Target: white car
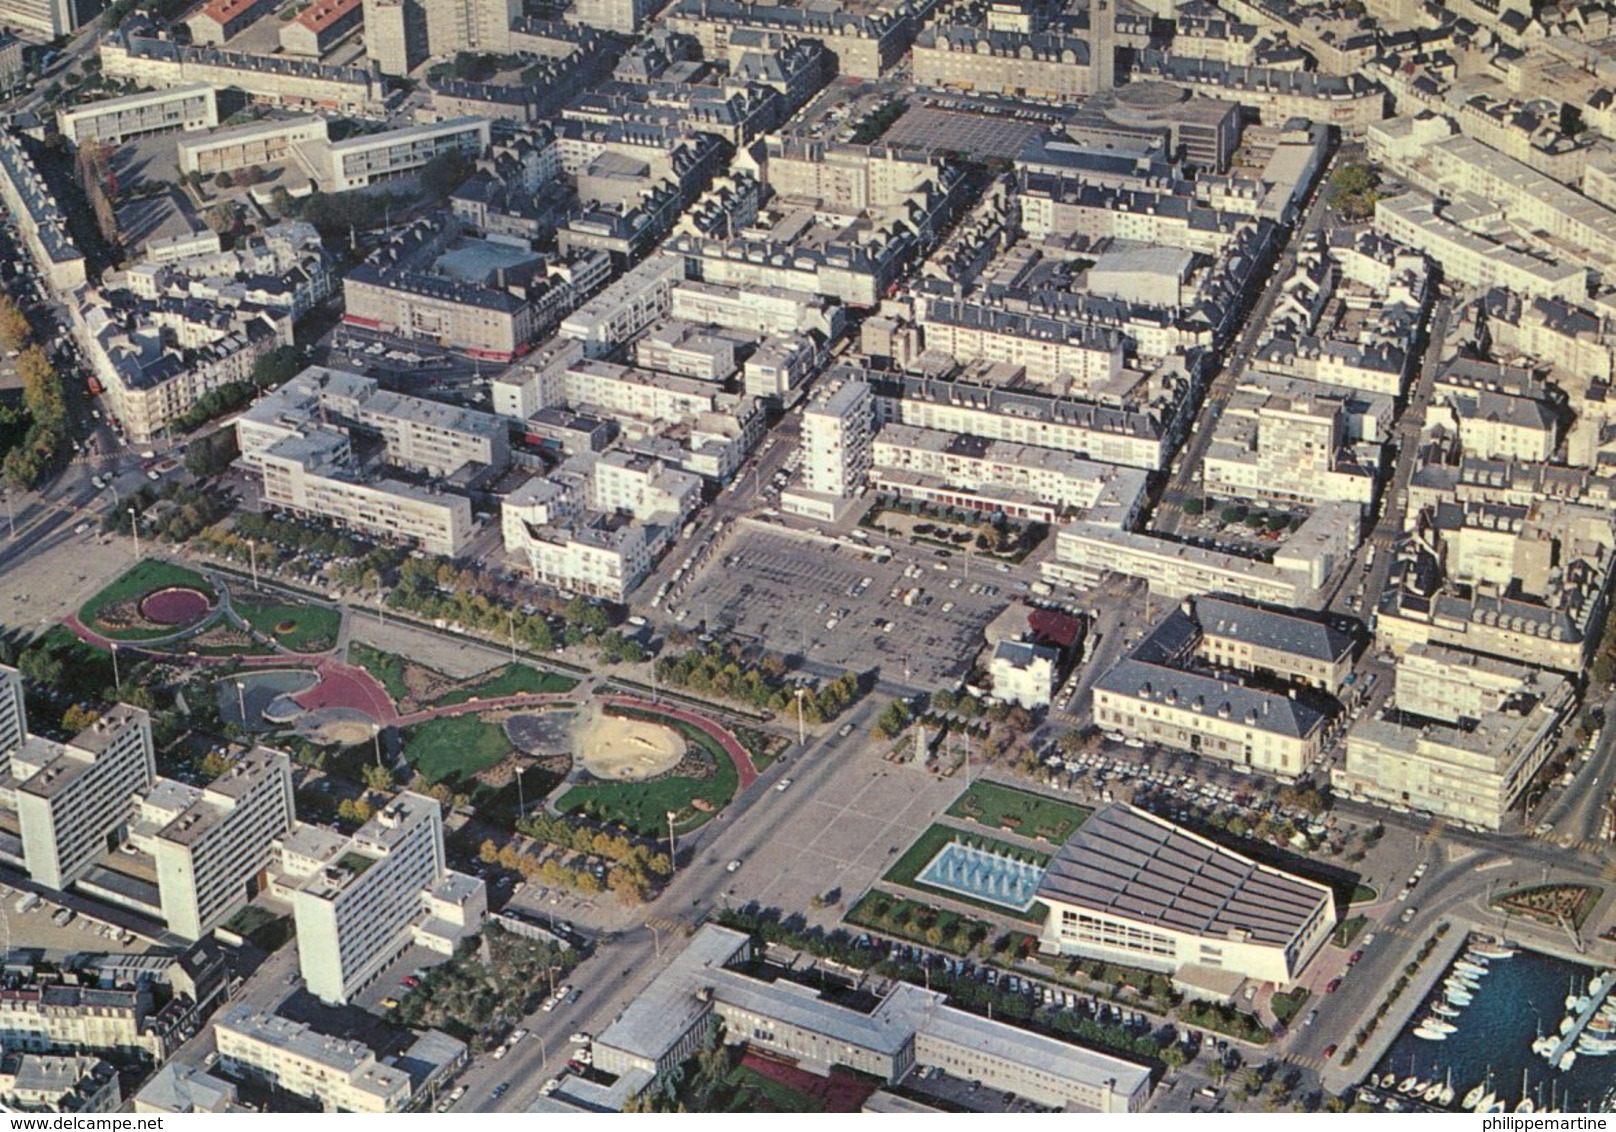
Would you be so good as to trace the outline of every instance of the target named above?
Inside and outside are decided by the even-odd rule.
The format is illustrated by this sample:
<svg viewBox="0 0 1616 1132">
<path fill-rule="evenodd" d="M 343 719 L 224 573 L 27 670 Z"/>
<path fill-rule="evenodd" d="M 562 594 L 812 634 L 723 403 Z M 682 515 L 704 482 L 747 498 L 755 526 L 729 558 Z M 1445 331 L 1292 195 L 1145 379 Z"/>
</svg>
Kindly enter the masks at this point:
<svg viewBox="0 0 1616 1132">
<path fill-rule="evenodd" d="M 793 779 L 789 778 L 784 778 L 776 785 L 775 790 L 778 792 L 783 792 L 789 788 L 792 785 Z"/>
<path fill-rule="evenodd" d="M 577 1045 L 586 1045 L 592 1042 L 592 1035 L 584 1030 L 571 1034 L 568 1040 L 570 1044 Z"/>
<path fill-rule="evenodd" d="M 732 873 L 736 872 L 742 865 L 741 859 L 735 859 L 730 861 L 726 867 L 726 871 Z"/>
</svg>

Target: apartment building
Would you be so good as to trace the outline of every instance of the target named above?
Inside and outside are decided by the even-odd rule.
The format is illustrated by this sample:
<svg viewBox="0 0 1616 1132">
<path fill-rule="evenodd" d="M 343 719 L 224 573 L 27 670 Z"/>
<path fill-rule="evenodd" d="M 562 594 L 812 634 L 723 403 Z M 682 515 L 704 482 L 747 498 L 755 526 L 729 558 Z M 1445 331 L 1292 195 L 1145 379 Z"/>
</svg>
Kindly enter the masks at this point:
<svg viewBox="0 0 1616 1132">
<path fill-rule="evenodd" d="M 205 787 L 188 787 L 166 779 L 138 800 L 134 844 L 153 856 L 164 919 L 169 930 L 187 939 L 200 939 L 247 901 L 260 884 L 272 858 L 272 844 L 290 828 L 295 818 L 289 759 L 283 753 L 258 746 Z M 140 825 L 155 829 L 149 836 L 141 836 Z"/>
<path fill-rule="evenodd" d="M 1263 498 L 1291 504 L 1350 503 L 1367 509 L 1373 501 L 1380 464 L 1380 444 L 1349 444 L 1347 437 L 1351 396 L 1321 391 L 1315 396 L 1237 393 L 1220 419 L 1203 461 L 1204 489 L 1211 496 L 1242 499 Z"/>
<path fill-rule="evenodd" d="M 219 123 L 215 88 L 208 84 L 192 84 L 91 102 L 58 109 L 56 115 L 58 130 L 76 148 L 90 142 L 117 147 L 132 139 L 160 133 L 201 131 L 216 128 Z"/>
<path fill-rule="evenodd" d="M 436 801 L 410 792 L 400 793 L 346 842 L 344 849 L 295 889 L 292 898 L 302 974 L 309 991 L 328 1003 L 344 1004 L 411 943 L 413 926 L 422 914 L 423 892 L 433 888 L 446 876 L 441 809 Z"/>
<path fill-rule="evenodd" d="M 350 324 L 451 346 L 496 361 L 509 361 L 526 352 L 542 324 L 536 305 L 505 290 L 485 287 L 419 271 L 391 270 L 366 262 L 345 276 L 345 321 Z"/>
<path fill-rule="evenodd" d="M 151 1064 L 164 1062 L 194 1031 L 193 1026 L 180 1023 L 187 1015 L 194 1023 L 194 1007 L 178 999 L 158 1011 L 149 988 L 116 990 L 48 983 L 0 991 L 0 1039 L 8 1052 L 101 1053 Z"/>
<path fill-rule="evenodd" d="M 1221 593 L 1279 607 L 1310 608 L 1333 571 L 1350 556 L 1358 535 L 1358 507 L 1331 503 L 1320 507 L 1268 562 L 1084 521 L 1071 522 L 1056 533 L 1055 556 L 1040 567 L 1046 581 L 1090 587 L 1109 573 L 1147 580 L 1152 594 L 1174 600 L 1206 593 Z"/>
<path fill-rule="evenodd" d="M 132 799 L 151 785 L 156 774 L 150 720 L 145 710 L 116 704 L 68 743 L 57 743 L 40 736 L 31 736 L 11 755 L 11 777 L 0 797 L 16 814 L 28 875 L 46 887 L 63 890 L 79 878 L 114 839 L 121 840 L 130 816 Z"/>
<path fill-rule="evenodd" d="M 1336 922 L 1334 896 L 1328 887 L 1253 861 L 1156 815 L 1118 802 L 1095 812 L 1049 862 L 1036 897 L 1049 908 L 1041 939 L 1043 950 L 1177 974 L 1198 968 L 1282 986 L 1293 985 L 1312 956 L 1327 942 Z"/>
<path fill-rule="evenodd" d="M 62 1056 L 8 1053 L 0 1062 L 0 1102 L 8 1112 L 111 1113 L 117 1111 L 122 1101 L 117 1070 L 112 1064 L 94 1056 Z"/>
<path fill-rule="evenodd" d="M 569 314 L 560 324 L 560 335 L 583 342 L 585 356 L 594 358 L 607 355 L 641 331 L 667 316 L 671 309 L 673 291 L 684 281 L 684 265 L 677 256 L 658 255 L 649 258 L 628 271 Z"/>
<path fill-rule="evenodd" d="M 1091 95 L 1110 86 L 1111 74 L 1096 56 L 1113 47 L 1110 43 L 1092 49 L 1088 39 L 1056 31 L 1020 32 L 965 25 L 935 25 L 918 33 L 912 51 L 914 81 L 919 85 L 1062 102 Z"/>
<path fill-rule="evenodd" d="M 268 14 L 275 6 L 274 0 L 209 0 L 203 6 L 184 20 L 191 33 L 191 42 L 198 46 L 218 46 L 237 35 L 261 17 Z"/>
<path fill-rule="evenodd" d="M 279 35 L 281 50 L 292 55 L 319 58 L 361 27 L 364 13 L 362 0 L 316 0 L 282 26 Z"/>
<path fill-rule="evenodd" d="M 0 779 L 10 771 L 10 760 L 13 753 L 22 746 L 28 735 L 25 699 L 25 688 L 22 676 L 15 668 L 0 665 Z"/>
<path fill-rule="evenodd" d="M 359 1040 L 332 1037 L 303 1024 L 243 1003 L 226 1007 L 213 1022 L 220 1072 L 269 1088 L 281 1090 L 319 1102 L 325 1112 L 390 1113 L 406 1111 L 412 1094 L 410 1076 L 403 1069 L 378 1062 L 373 1051 Z"/>
<path fill-rule="evenodd" d="M 1130 528 L 1142 505 L 1146 479 L 1141 471 L 1086 460 L 1069 452 L 891 423 L 884 425 L 872 440 L 870 481 L 878 491 L 947 508 L 1005 514 L 1009 517 L 1047 523 L 1080 510 L 1089 521 L 1108 521 L 1122 528 Z"/>
<path fill-rule="evenodd" d="M 870 465 L 870 445 L 873 433 L 873 398 L 869 384 L 856 380 L 847 380 L 815 397 L 805 409 L 802 422 L 803 450 L 808 454 L 803 465 L 803 486 L 810 492 L 840 497 L 852 496 L 862 486 Z"/>
<path fill-rule="evenodd" d="M 726 57 L 730 35 L 742 30 L 778 31 L 821 42 L 836 60 L 838 73 L 857 79 L 875 79 L 900 61 L 913 43 L 919 22 L 916 14 L 904 7 L 860 12 L 844 9 L 744 3 L 739 0 L 679 0 L 664 16 L 668 28 L 697 38 L 707 59 Z"/>
<path fill-rule="evenodd" d="M 354 66 L 329 66 L 306 58 L 225 51 L 209 46 L 186 45 L 120 30 L 103 39 L 98 48 L 106 77 L 128 79 L 146 87 L 167 87 L 199 83 L 240 90 L 257 102 L 272 106 L 301 106 L 350 114 L 379 115 L 387 112 L 393 97 L 384 79 L 367 68 Z"/>
<path fill-rule="evenodd" d="M 428 553 L 455 557 L 461 554 L 473 534 L 473 515 L 469 498 L 383 476 L 367 480 L 357 476 L 348 437 L 327 428 L 311 428 L 307 432 L 276 441 L 259 454 L 264 501 L 272 506 L 314 516 L 378 537 L 416 545 Z"/>
<path fill-rule="evenodd" d="M 1420 812 L 1482 830 L 1499 830 L 1554 750 L 1558 734 L 1575 707 L 1573 684 L 1564 677 L 1521 664 L 1440 647 L 1420 645 L 1398 657 L 1393 700 L 1401 715 L 1359 719 L 1348 734 L 1345 761 L 1331 773 L 1337 793 L 1400 810 Z"/>
<path fill-rule="evenodd" d="M 1483 220 L 1497 208 L 1470 197 L 1439 213 L 1435 202 L 1413 191 L 1399 195 L 1381 198 L 1375 203 L 1375 227 L 1391 238 L 1422 251 L 1441 264 L 1448 280 L 1485 289 L 1500 287 L 1525 295 L 1579 301 L 1588 295 L 1588 267 L 1574 262 L 1563 262 L 1532 255 L 1468 230 L 1458 220 Z"/>
<path fill-rule="evenodd" d="M 383 75 L 403 77 L 414 71 L 429 55 L 426 14 L 420 0 L 363 0 L 362 7 L 367 56 Z"/>
<path fill-rule="evenodd" d="M 783 337 L 813 333 L 828 343 L 840 337 L 845 320 L 845 313 L 840 306 L 822 296 L 809 292 L 767 287 L 732 287 L 685 279 L 672 288 L 670 312 L 673 317 L 696 323 Z"/>
<path fill-rule="evenodd" d="M 1052 647 L 1016 641 L 1002 641 L 995 648 L 989 662 L 988 670 L 995 699 L 1034 710 L 1047 707 L 1050 703 L 1059 673 L 1060 653 Z"/>
<path fill-rule="evenodd" d="M 521 0 L 424 0 L 428 53 L 433 56 L 451 56 L 463 51 L 487 52 L 503 54 L 512 51 L 511 27 L 523 14 Z"/>
<path fill-rule="evenodd" d="M 1116 380 L 1123 372 L 1127 342 L 1119 332 L 1059 318 L 997 308 L 978 301 L 935 298 L 925 302 L 919 321 L 924 330 L 926 346 L 963 361 L 977 360 L 1023 367 L 1028 381 L 1073 396 L 1090 396 Z"/>
<path fill-rule="evenodd" d="M 29 31 L 50 39 L 72 32 L 80 26 L 78 6 L 71 0 L 0 0 L 0 22 L 8 27 Z"/>
<path fill-rule="evenodd" d="M 87 280 L 85 258 L 70 238 L 66 218 L 45 181 L 15 136 L 10 131 L 0 131 L 0 200 L 17 223 L 24 246 L 50 286 L 59 293 L 84 286 Z"/>
<path fill-rule="evenodd" d="M 328 121 L 313 115 L 284 119 L 271 118 L 229 128 L 210 130 L 205 136 L 180 138 L 177 143 L 180 172 L 211 177 L 220 172 L 231 172 L 254 165 L 266 168 L 282 165 L 292 158 L 296 145 L 305 142 L 322 142 L 328 139 Z"/>
<path fill-rule="evenodd" d="M 1005 389 L 969 382 L 872 373 L 867 375 L 876 394 L 877 420 L 931 429 L 939 432 L 975 435 L 990 440 L 1025 444 L 1078 454 L 1092 460 L 1155 471 L 1163 466 L 1169 437 L 1165 421 L 1175 411 L 1172 405 L 1117 407 L 1066 399 L 1027 389 Z"/>
</svg>

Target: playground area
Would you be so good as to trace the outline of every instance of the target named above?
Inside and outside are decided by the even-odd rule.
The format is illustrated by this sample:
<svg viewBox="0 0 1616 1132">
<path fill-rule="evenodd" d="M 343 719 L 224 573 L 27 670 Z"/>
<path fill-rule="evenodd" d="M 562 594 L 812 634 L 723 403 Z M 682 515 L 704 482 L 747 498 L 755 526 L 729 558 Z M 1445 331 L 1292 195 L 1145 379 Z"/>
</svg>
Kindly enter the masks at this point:
<svg viewBox="0 0 1616 1132">
<path fill-rule="evenodd" d="M 578 764 L 602 781 L 642 781 L 677 767 L 687 752 L 686 741 L 676 730 L 651 720 L 607 714 L 595 705 L 574 724 L 574 749 Z"/>
</svg>

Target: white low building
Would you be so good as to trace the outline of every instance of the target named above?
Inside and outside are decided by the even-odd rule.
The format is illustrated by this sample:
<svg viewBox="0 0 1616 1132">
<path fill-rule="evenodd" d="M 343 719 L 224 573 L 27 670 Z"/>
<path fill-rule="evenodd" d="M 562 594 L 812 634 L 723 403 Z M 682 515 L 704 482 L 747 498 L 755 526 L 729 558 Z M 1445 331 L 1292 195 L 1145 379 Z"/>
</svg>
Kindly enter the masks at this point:
<svg viewBox="0 0 1616 1132">
<path fill-rule="evenodd" d="M 1036 897 L 1049 908 L 1040 943 L 1043 951 L 1096 958 L 1151 970 L 1175 973 L 1186 967 L 1208 968 L 1279 985 L 1291 985 L 1337 924 L 1333 895 L 1328 887 L 1255 862 L 1153 814 L 1119 802 L 1096 811 L 1050 861 Z"/>
</svg>

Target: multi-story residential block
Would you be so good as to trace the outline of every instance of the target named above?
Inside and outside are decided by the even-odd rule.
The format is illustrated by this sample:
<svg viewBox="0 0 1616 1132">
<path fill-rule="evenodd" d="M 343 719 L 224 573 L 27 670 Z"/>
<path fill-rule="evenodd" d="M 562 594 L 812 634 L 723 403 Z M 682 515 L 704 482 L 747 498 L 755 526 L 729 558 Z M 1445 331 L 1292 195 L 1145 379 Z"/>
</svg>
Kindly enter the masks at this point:
<svg viewBox="0 0 1616 1132">
<path fill-rule="evenodd" d="M 1081 520 L 1058 530 L 1054 557 L 1041 567 L 1048 581 L 1085 586 L 1098 582 L 1107 572 L 1144 579 L 1154 595 L 1175 599 L 1210 593 L 1227 594 L 1282 608 L 1312 608 L 1320 589 L 1357 546 L 1359 514 L 1356 505 L 1322 504 L 1267 562 Z"/>
<path fill-rule="evenodd" d="M 1143 505 L 1146 477 L 1142 471 L 1089 461 L 1069 452 L 891 423 L 884 425 L 872 440 L 870 483 L 879 491 L 951 509 L 1003 514 L 1015 518 L 1048 523 L 1079 510 L 1090 522 L 1107 522 L 1129 530 Z"/>
<path fill-rule="evenodd" d="M 508 53 L 512 48 L 511 28 L 513 24 L 522 14 L 521 0 L 424 0 L 428 53 L 434 56 L 450 56 L 465 51 Z"/>
<path fill-rule="evenodd" d="M 293 892 L 292 901 L 298 936 L 301 969 L 309 991 L 327 1002 L 344 1004 L 411 944 L 421 920 L 427 919 L 427 896 L 457 875 L 446 869 L 441 811 L 437 801 L 406 791 L 396 796 Z M 478 921 L 462 925 L 467 935 L 481 927 Z M 481 882 L 466 877 L 468 889 L 482 890 Z M 468 901 L 475 906 L 475 897 L 468 892 Z"/>
<path fill-rule="evenodd" d="M 582 341 L 587 357 L 601 357 L 612 352 L 636 334 L 667 316 L 671 309 L 673 291 L 684 281 L 684 266 L 677 256 L 659 255 L 650 258 L 628 271 L 566 317 L 560 324 L 560 335 Z"/>
<path fill-rule="evenodd" d="M 1396 240 L 1423 252 L 1442 265 L 1447 279 L 1483 289 L 1502 287 L 1527 296 L 1580 300 L 1588 295 L 1588 267 L 1574 262 L 1562 262 L 1532 255 L 1461 227 L 1459 219 L 1483 221 L 1498 210 L 1472 197 L 1439 213 L 1435 202 L 1413 191 L 1399 195 L 1380 198 L 1375 205 L 1375 228 Z"/>
<path fill-rule="evenodd" d="M 24 44 L 22 40 L 8 32 L 0 32 L 0 90 L 11 91 L 21 83 L 25 75 Z M 6 6 L 0 4 L 0 14 L 6 10 Z"/>
<path fill-rule="evenodd" d="M 1478 829 L 1498 830 L 1555 749 L 1557 735 L 1574 706 L 1574 689 L 1566 678 L 1524 665 L 1435 646 L 1418 645 L 1398 658 L 1394 698 L 1399 715 L 1358 720 L 1347 737 L 1345 762 L 1331 774 L 1335 789 L 1345 795 L 1402 810 L 1421 812 Z"/>
<path fill-rule="evenodd" d="M 132 798 L 152 785 L 156 773 L 150 719 L 146 711 L 120 704 L 110 709 L 68 743 L 57 743 L 40 736 L 30 736 L 11 756 L 10 777 L 0 789 L 0 801 L 16 813 L 25 864 L 32 879 L 50 888 L 64 889 L 80 878 L 115 838 L 120 840 L 129 820 Z"/>
<path fill-rule="evenodd" d="M 18 670 L 0 665 L 0 778 L 9 772 L 11 755 L 26 741 L 28 733 L 25 700 L 25 688 L 23 678 Z"/>
<path fill-rule="evenodd" d="M 426 13 L 421 0 L 363 0 L 362 7 L 367 56 L 385 76 L 407 76 L 426 59 L 429 53 L 427 35 Z"/>
<path fill-rule="evenodd" d="M 361 27 L 364 13 L 362 0 L 316 0 L 283 25 L 278 36 L 283 51 L 292 55 L 319 58 Z"/>
<path fill-rule="evenodd" d="M 294 822 L 290 764 L 284 753 L 256 747 L 206 787 L 190 787 L 166 778 L 139 799 L 132 843 L 152 855 L 164 918 L 169 930 L 187 939 L 199 939 L 251 897 L 262 873 L 270 865 L 272 845 Z"/>
<path fill-rule="evenodd" d="M 1090 397 L 1109 388 L 1123 372 L 1127 342 L 1119 332 L 1053 317 L 996 308 L 981 301 L 934 298 L 924 303 L 920 319 L 927 346 L 962 361 L 975 360 L 1021 367 L 1028 381 L 1074 397 Z"/>
<path fill-rule="evenodd" d="M 995 699 L 1034 710 L 1049 706 L 1059 673 L 1060 655 L 1058 650 L 1044 645 L 1015 641 L 1002 641 L 995 648 L 989 662 L 988 670 Z"/>
<path fill-rule="evenodd" d="M 218 46 L 237 35 L 274 7 L 273 0 L 210 0 L 184 21 L 190 30 L 192 43 L 201 46 Z"/>
<path fill-rule="evenodd" d="M 393 97 L 383 77 L 363 67 L 326 65 L 307 59 L 224 51 L 212 47 L 188 45 L 119 30 L 98 45 L 104 73 L 108 78 L 128 79 L 149 87 L 167 87 L 199 83 L 240 90 L 254 100 L 271 105 L 297 106 L 368 115 L 386 114 Z"/>
<path fill-rule="evenodd" d="M 244 1113 L 253 1111 L 239 1104 L 235 1085 L 200 1068 L 175 1061 L 164 1065 L 144 1083 L 132 1099 L 134 1113 Z"/>
<path fill-rule="evenodd" d="M 192 84 L 85 103 L 56 111 L 59 132 L 75 147 L 98 142 L 116 147 L 129 140 L 154 134 L 208 130 L 219 125 L 215 88 L 207 84 Z"/>
<path fill-rule="evenodd" d="M 1324 502 L 1354 503 L 1366 509 L 1373 503 L 1381 452 L 1380 444 L 1349 444 L 1347 426 L 1352 397 L 1346 393 L 1333 395 L 1322 389 L 1315 396 L 1237 394 L 1219 421 L 1203 462 L 1204 488 L 1209 495 L 1244 499 L 1259 498 L 1312 505 Z"/>
<path fill-rule="evenodd" d="M 800 483 L 781 493 L 781 508 L 792 512 L 822 518 L 837 516 L 864 486 L 871 464 L 871 442 L 874 432 L 874 398 L 869 384 L 854 377 L 821 388 L 805 408 L 802 420 L 804 458 Z"/>
<path fill-rule="evenodd" d="M 283 164 L 291 159 L 298 143 L 328 140 L 328 121 L 322 117 L 307 116 L 284 119 L 268 119 L 244 125 L 209 131 L 205 136 L 180 138 L 177 145 L 180 168 L 183 173 L 196 173 L 207 177 L 252 166 L 271 167 Z"/>
<path fill-rule="evenodd" d="M 70 238 L 66 218 L 40 173 L 15 136 L 8 131 L 0 131 L 0 199 L 17 222 L 25 247 L 51 287 L 58 291 L 67 291 L 84 285 L 87 279 L 85 258 Z"/>
<path fill-rule="evenodd" d="M 821 9 L 770 4 L 750 4 L 732 0 L 679 0 L 664 18 L 673 31 L 696 37 L 708 59 L 725 57 L 730 37 L 738 31 L 777 31 L 819 41 L 835 57 L 839 73 L 853 78 L 874 79 L 899 62 L 913 43 L 920 16 L 906 7 L 864 13 L 841 9 Z"/>
<path fill-rule="evenodd" d="M 47 39 L 52 39 L 71 32 L 80 26 L 80 12 L 73 0 L 3 0 L 0 4 L 0 22 L 7 26 L 36 33 Z"/>
<path fill-rule="evenodd" d="M 328 1112 L 377 1113 L 402 1112 L 407 1108 L 412 1094 L 410 1075 L 398 1066 L 380 1064 L 371 1048 L 356 1040 L 336 1038 L 294 1021 L 244 1003 L 228 1007 L 213 1021 L 221 1072 L 263 1086 L 314 1099 Z"/>
<path fill-rule="evenodd" d="M 149 1064 L 164 1062 L 195 1030 L 195 1011 L 191 1005 L 178 999 L 159 1009 L 148 986 L 132 990 L 101 989 L 48 982 L 0 992 L 0 1038 L 8 1052 L 102 1053 L 119 1058 L 138 1060 Z"/>
<path fill-rule="evenodd" d="M 671 294 L 671 315 L 698 324 L 706 324 L 785 337 L 801 334 L 817 334 L 826 344 L 840 337 L 846 314 L 839 305 L 817 294 L 768 287 L 746 288 L 723 286 L 705 282 L 686 280 L 676 283 Z"/>
<path fill-rule="evenodd" d="M 922 85 L 1061 102 L 1090 95 L 1110 87 L 1110 69 L 1098 64 L 1104 51 L 1098 44 L 1092 49 L 1089 39 L 1057 31 L 1017 32 L 965 25 L 938 24 L 918 33 L 912 50 L 914 82 Z"/>
<path fill-rule="evenodd" d="M 1134 79 L 1155 79 L 1183 86 L 1203 96 L 1235 102 L 1256 111 L 1265 125 L 1279 125 L 1298 117 L 1334 126 L 1349 134 L 1359 135 L 1386 116 L 1386 90 L 1376 79 L 1356 69 L 1340 76 L 1319 71 L 1287 70 L 1263 66 L 1239 66 L 1209 59 L 1174 56 L 1152 49 L 1136 52 L 1133 67 Z"/>
<path fill-rule="evenodd" d="M 1183 975 L 1189 968 L 1279 985 L 1292 985 L 1336 925 L 1334 896 L 1327 886 L 1263 865 L 1144 810 L 1117 802 L 1094 813 L 1051 860 L 1039 886 L 1037 899 L 1049 907 L 1041 941 L 1043 949 Z"/>
<path fill-rule="evenodd" d="M 122 1101 L 116 1067 L 94 1055 L 62 1056 L 8 1053 L 0 1062 L 0 1101 L 9 1112 L 94 1113 L 116 1113 Z"/>
</svg>

